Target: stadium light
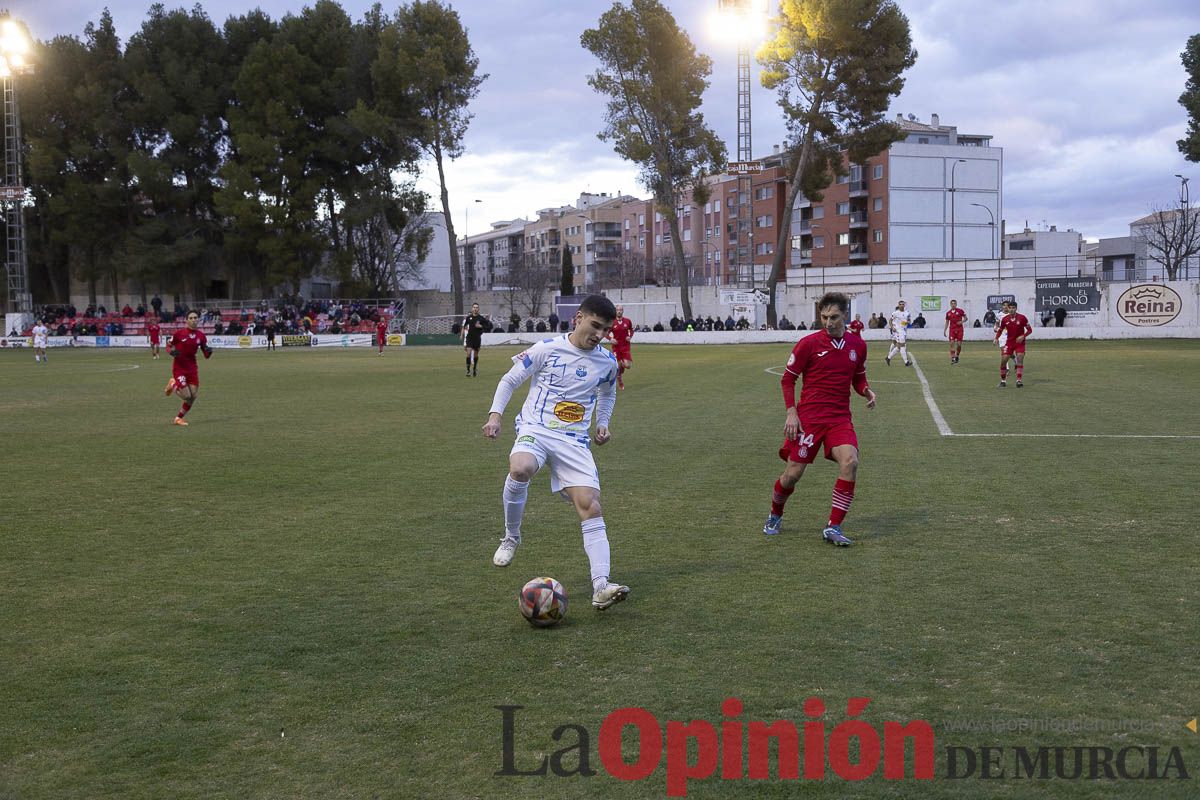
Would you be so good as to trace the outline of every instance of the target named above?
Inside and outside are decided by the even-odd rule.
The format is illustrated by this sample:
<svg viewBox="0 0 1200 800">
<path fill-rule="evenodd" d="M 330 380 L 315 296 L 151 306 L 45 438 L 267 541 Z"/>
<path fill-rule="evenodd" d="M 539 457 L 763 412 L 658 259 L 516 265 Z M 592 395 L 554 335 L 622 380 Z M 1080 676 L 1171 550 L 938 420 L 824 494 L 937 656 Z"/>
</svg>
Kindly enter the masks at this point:
<svg viewBox="0 0 1200 800">
<path fill-rule="evenodd" d="M 956 169 L 959 164 L 963 163 L 967 163 L 966 159 L 957 159 L 952 166 L 951 186 L 949 190 L 951 195 L 950 199 L 951 209 L 951 260 L 955 260 L 955 221 L 956 199 L 955 195 L 956 191 Z"/>
<path fill-rule="evenodd" d="M 23 182 L 21 157 L 22 145 L 16 77 L 34 72 L 28 56 L 32 45 L 24 24 L 16 21 L 6 12 L 0 12 L 0 82 L 2 80 L 5 163 L 3 183 L 0 187 L 0 201 L 4 206 L 8 239 L 5 266 L 9 310 L 18 313 L 32 312 L 32 298 L 28 290 L 28 271 L 24 240 L 24 206 L 26 191 Z"/>
</svg>

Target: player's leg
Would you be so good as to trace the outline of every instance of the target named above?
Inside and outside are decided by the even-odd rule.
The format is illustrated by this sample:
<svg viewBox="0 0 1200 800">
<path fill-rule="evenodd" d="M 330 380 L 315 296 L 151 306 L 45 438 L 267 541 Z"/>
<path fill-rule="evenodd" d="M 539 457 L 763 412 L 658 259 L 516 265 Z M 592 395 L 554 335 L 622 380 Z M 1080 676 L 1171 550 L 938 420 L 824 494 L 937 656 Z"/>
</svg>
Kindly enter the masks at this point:
<svg viewBox="0 0 1200 800">
<path fill-rule="evenodd" d="M 1008 370 L 1009 353 L 1006 347 L 1001 347 L 1000 372 L 1000 381 L 997 388 L 1004 388 L 1006 385 Z"/>
<path fill-rule="evenodd" d="M 540 468 L 545 458 L 535 441 L 521 442 L 521 437 L 518 433 L 518 441 L 510 455 L 509 470 L 505 480 L 502 494 L 505 525 L 505 534 L 493 557 L 493 564 L 502 567 L 510 563 L 521 540 L 521 526 L 527 500 L 529 484 L 532 478 Z"/>
<path fill-rule="evenodd" d="M 1024 350 L 1018 350 L 1013 357 L 1015 361 L 1016 385 L 1019 388 L 1023 386 L 1023 370 Z"/>
<path fill-rule="evenodd" d="M 198 395 L 198 387 L 187 381 L 187 378 L 182 378 L 178 392 L 183 401 L 180 410 L 174 419 L 174 424 L 185 426 L 189 424 L 183 419 L 196 402 Z"/>
<path fill-rule="evenodd" d="M 781 531 L 783 512 L 788 499 L 793 493 L 807 466 L 812 460 L 806 456 L 800 456 L 801 446 L 795 443 L 786 442 L 779 452 L 787 459 L 785 469 L 773 485 L 770 511 L 762 532 L 767 535 L 775 535 Z M 805 460 L 793 460 L 793 458 L 799 458 Z"/>
<path fill-rule="evenodd" d="M 592 603 L 597 610 L 604 610 L 625 599 L 629 593 L 629 587 L 609 580 L 611 565 L 610 546 L 601 507 L 599 490 L 591 486 L 564 486 L 563 490 L 576 509 L 580 519 L 584 549 L 588 558 L 593 592 Z"/>
<path fill-rule="evenodd" d="M 472 369 L 471 367 L 472 377 L 477 376 L 477 369 L 479 361 L 480 349 L 475 347 L 472 351 Z"/>
<path fill-rule="evenodd" d="M 473 352 L 469 346 L 465 346 L 464 349 L 465 352 L 466 376 L 470 378 L 471 369 L 473 360 L 472 356 Z"/>
<path fill-rule="evenodd" d="M 852 428 L 831 435 L 826 444 L 838 443 L 830 447 L 827 455 L 838 464 L 839 472 L 832 494 L 830 518 L 823 532 L 823 540 L 839 546 L 849 546 L 853 542 L 842 534 L 841 525 L 851 505 L 854 495 L 858 462 L 857 441 Z M 855 443 L 850 443 L 849 439 L 853 439 Z"/>
<path fill-rule="evenodd" d="M 890 342 L 889 350 L 885 359 L 885 362 L 890 366 L 891 359 L 900 351 L 896 340 L 893 338 Z"/>
<path fill-rule="evenodd" d="M 912 362 L 907 352 L 906 342 L 906 338 L 898 340 L 897 344 L 905 366 L 911 366 Z"/>
</svg>

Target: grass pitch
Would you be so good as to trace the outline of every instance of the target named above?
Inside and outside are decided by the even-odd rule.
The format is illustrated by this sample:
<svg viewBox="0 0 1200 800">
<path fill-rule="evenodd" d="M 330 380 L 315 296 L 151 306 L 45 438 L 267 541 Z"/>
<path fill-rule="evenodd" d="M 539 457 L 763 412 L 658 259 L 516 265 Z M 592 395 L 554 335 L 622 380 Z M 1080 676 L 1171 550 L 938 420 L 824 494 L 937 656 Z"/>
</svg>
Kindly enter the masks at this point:
<svg viewBox="0 0 1200 800">
<path fill-rule="evenodd" d="M 0 447 L 7 467 L 0 499 L 0 798 L 353 798 L 664 797 L 664 762 L 647 780 L 625 783 L 607 775 L 596 752 L 602 719 L 618 707 L 643 706 L 661 720 L 722 722 L 721 700 L 740 697 L 748 720 L 803 722 L 806 697 L 825 700 L 827 730 L 843 721 L 848 697 L 872 697 L 867 722 L 929 720 L 938 736 L 935 781 L 861 781 L 692 780 L 688 797 L 1192 797 L 1194 781 L 945 780 L 947 746 L 1012 746 L 1177 747 L 1194 780 L 1200 768 L 1200 738 L 1183 727 L 1198 709 L 1196 492 L 1200 439 L 1048 437 L 1044 435 L 1200 436 L 1200 350 L 1194 342 L 1030 342 L 1025 388 L 999 390 L 996 349 L 970 342 L 953 368 L 941 344 L 912 347 L 938 407 L 955 434 L 1039 434 L 1035 436 L 939 436 L 915 370 L 882 364 L 883 347 L 872 344 L 868 376 L 880 399 L 874 412 L 853 401 L 862 454 L 857 493 L 845 529 L 858 545 L 838 550 L 819 541 L 836 469 L 818 460 L 790 499 L 781 536 L 762 536 L 784 417 L 778 378 L 789 345 L 634 347 L 635 365 L 615 408 L 612 443 L 596 449 L 616 579 L 633 587 L 629 601 L 603 614 L 590 609 L 587 564 L 574 511 L 551 494 L 546 474 L 532 484 L 522 547 L 508 570 L 489 563 L 503 525 L 499 498 L 519 395 L 510 406 L 499 442 L 484 441 L 479 430 L 512 348 L 484 350 L 479 378 L 463 378 L 461 350 L 445 348 L 295 352 L 219 352 L 201 367 L 202 393 L 184 430 L 169 424 L 180 403 L 161 394 L 170 366 L 139 351 L 57 350 L 39 367 L 29 351 L 0 352 Z M 502 777 L 501 705 L 517 705 L 514 766 L 527 771 L 563 745 L 550 734 L 568 722 L 588 731 L 591 777 Z M 516 589 L 541 573 L 561 579 L 572 599 L 566 622 L 550 630 L 532 630 L 516 611 Z"/>
</svg>

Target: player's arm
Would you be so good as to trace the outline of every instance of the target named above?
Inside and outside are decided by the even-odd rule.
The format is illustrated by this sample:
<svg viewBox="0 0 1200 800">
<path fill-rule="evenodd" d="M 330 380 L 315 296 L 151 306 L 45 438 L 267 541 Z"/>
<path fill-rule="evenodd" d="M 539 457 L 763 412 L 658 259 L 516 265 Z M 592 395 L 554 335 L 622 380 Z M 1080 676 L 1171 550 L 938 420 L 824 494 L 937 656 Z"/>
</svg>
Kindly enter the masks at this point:
<svg viewBox="0 0 1200 800">
<path fill-rule="evenodd" d="M 615 406 L 616 394 L 616 372 L 612 371 L 607 379 L 599 384 L 597 388 L 597 402 L 595 411 L 596 429 L 594 440 L 598 446 L 606 443 L 611 437 L 609 427 L 613 410 Z"/>
<path fill-rule="evenodd" d="M 1032 327 L 1026 318 L 1026 320 L 1023 326 L 1024 329 L 1022 334 L 1018 337 L 1016 341 L 1022 344 L 1033 331 Z"/>
<path fill-rule="evenodd" d="M 484 436 L 493 440 L 500 432 L 502 415 L 513 394 L 536 370 L 541 360 L 528 350 L 514 357 L 514 366 L 499 380 L 487 418 L 482 428 Z"/>
<path fill-rule="evenodd" d="M 201 334 L 200 343 L 200 348 L 205 358 L 208 359 L 211 357 L 213 350 L 208 344 L 206 335 Z"/>
<path fill-rule="evenodd" d="M 167 349 L 168 355 L 174 357 L 178 356 L 178 351 L 176 345 L 176 337 L 174 333 L 170 338 L 167 345 Z"/>
<path fill-rule="evenodd" d="M 793 349 L 781 379 L 781 388 L 786 409 L 784 432 L 787 439 L 794 440 L 801 434 L 801 428 L 795 401 L 795 387 L 800 374 L 794 371 L 800 363 L 800 348 L 803 341 Z"/>
<path fill-rule="evenodd" d="M 857 394 L 863 397 L 867 400 L 867 409 L 874 409 L 876 402 L 876 395 L 869 386 L 866 375 L 866 348 L 865 345 L 862 349 L 858 367 L 852 378 L 852 385 Z"/>
</svg>

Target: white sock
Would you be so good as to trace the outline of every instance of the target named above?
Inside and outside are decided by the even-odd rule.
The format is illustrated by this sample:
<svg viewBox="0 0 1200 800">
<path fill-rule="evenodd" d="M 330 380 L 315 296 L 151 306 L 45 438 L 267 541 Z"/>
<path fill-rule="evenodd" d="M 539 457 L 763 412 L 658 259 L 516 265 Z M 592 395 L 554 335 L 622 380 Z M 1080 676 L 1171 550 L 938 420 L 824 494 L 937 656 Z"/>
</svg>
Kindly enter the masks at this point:
<svg viewBox="0 0 1200 800">
<path fill-rule="evenodd" d="M 506 537 L 519 542 L 521 538 L 521 526 L 528 493 L 529 481 L 522 482 L 514 480 L 509 474 L 505 481 L 503 493 L 503 500 L 505 520 Z"/>
<path fill-rule="evenodd" d="M 900 352 L 906 364 L 910 361 L 909 357 L 907 353 L 906 346 L 901 346 Z"/>
<path fill-rule="evenodd" d="M 898 350 L 897 346 L 893 342 L 889 349 L 887 357 L 889 360 L 897 354 Z"/>
<path fill-rule="evenodd" d="M 585 551 L 589 559 L 591 576 L 594 592 L 607 587 L 610 568 L 610 548 L 606 533 L 606 526 L 602 516 L 582 521 L 581 525 Z"/>
</svg>

